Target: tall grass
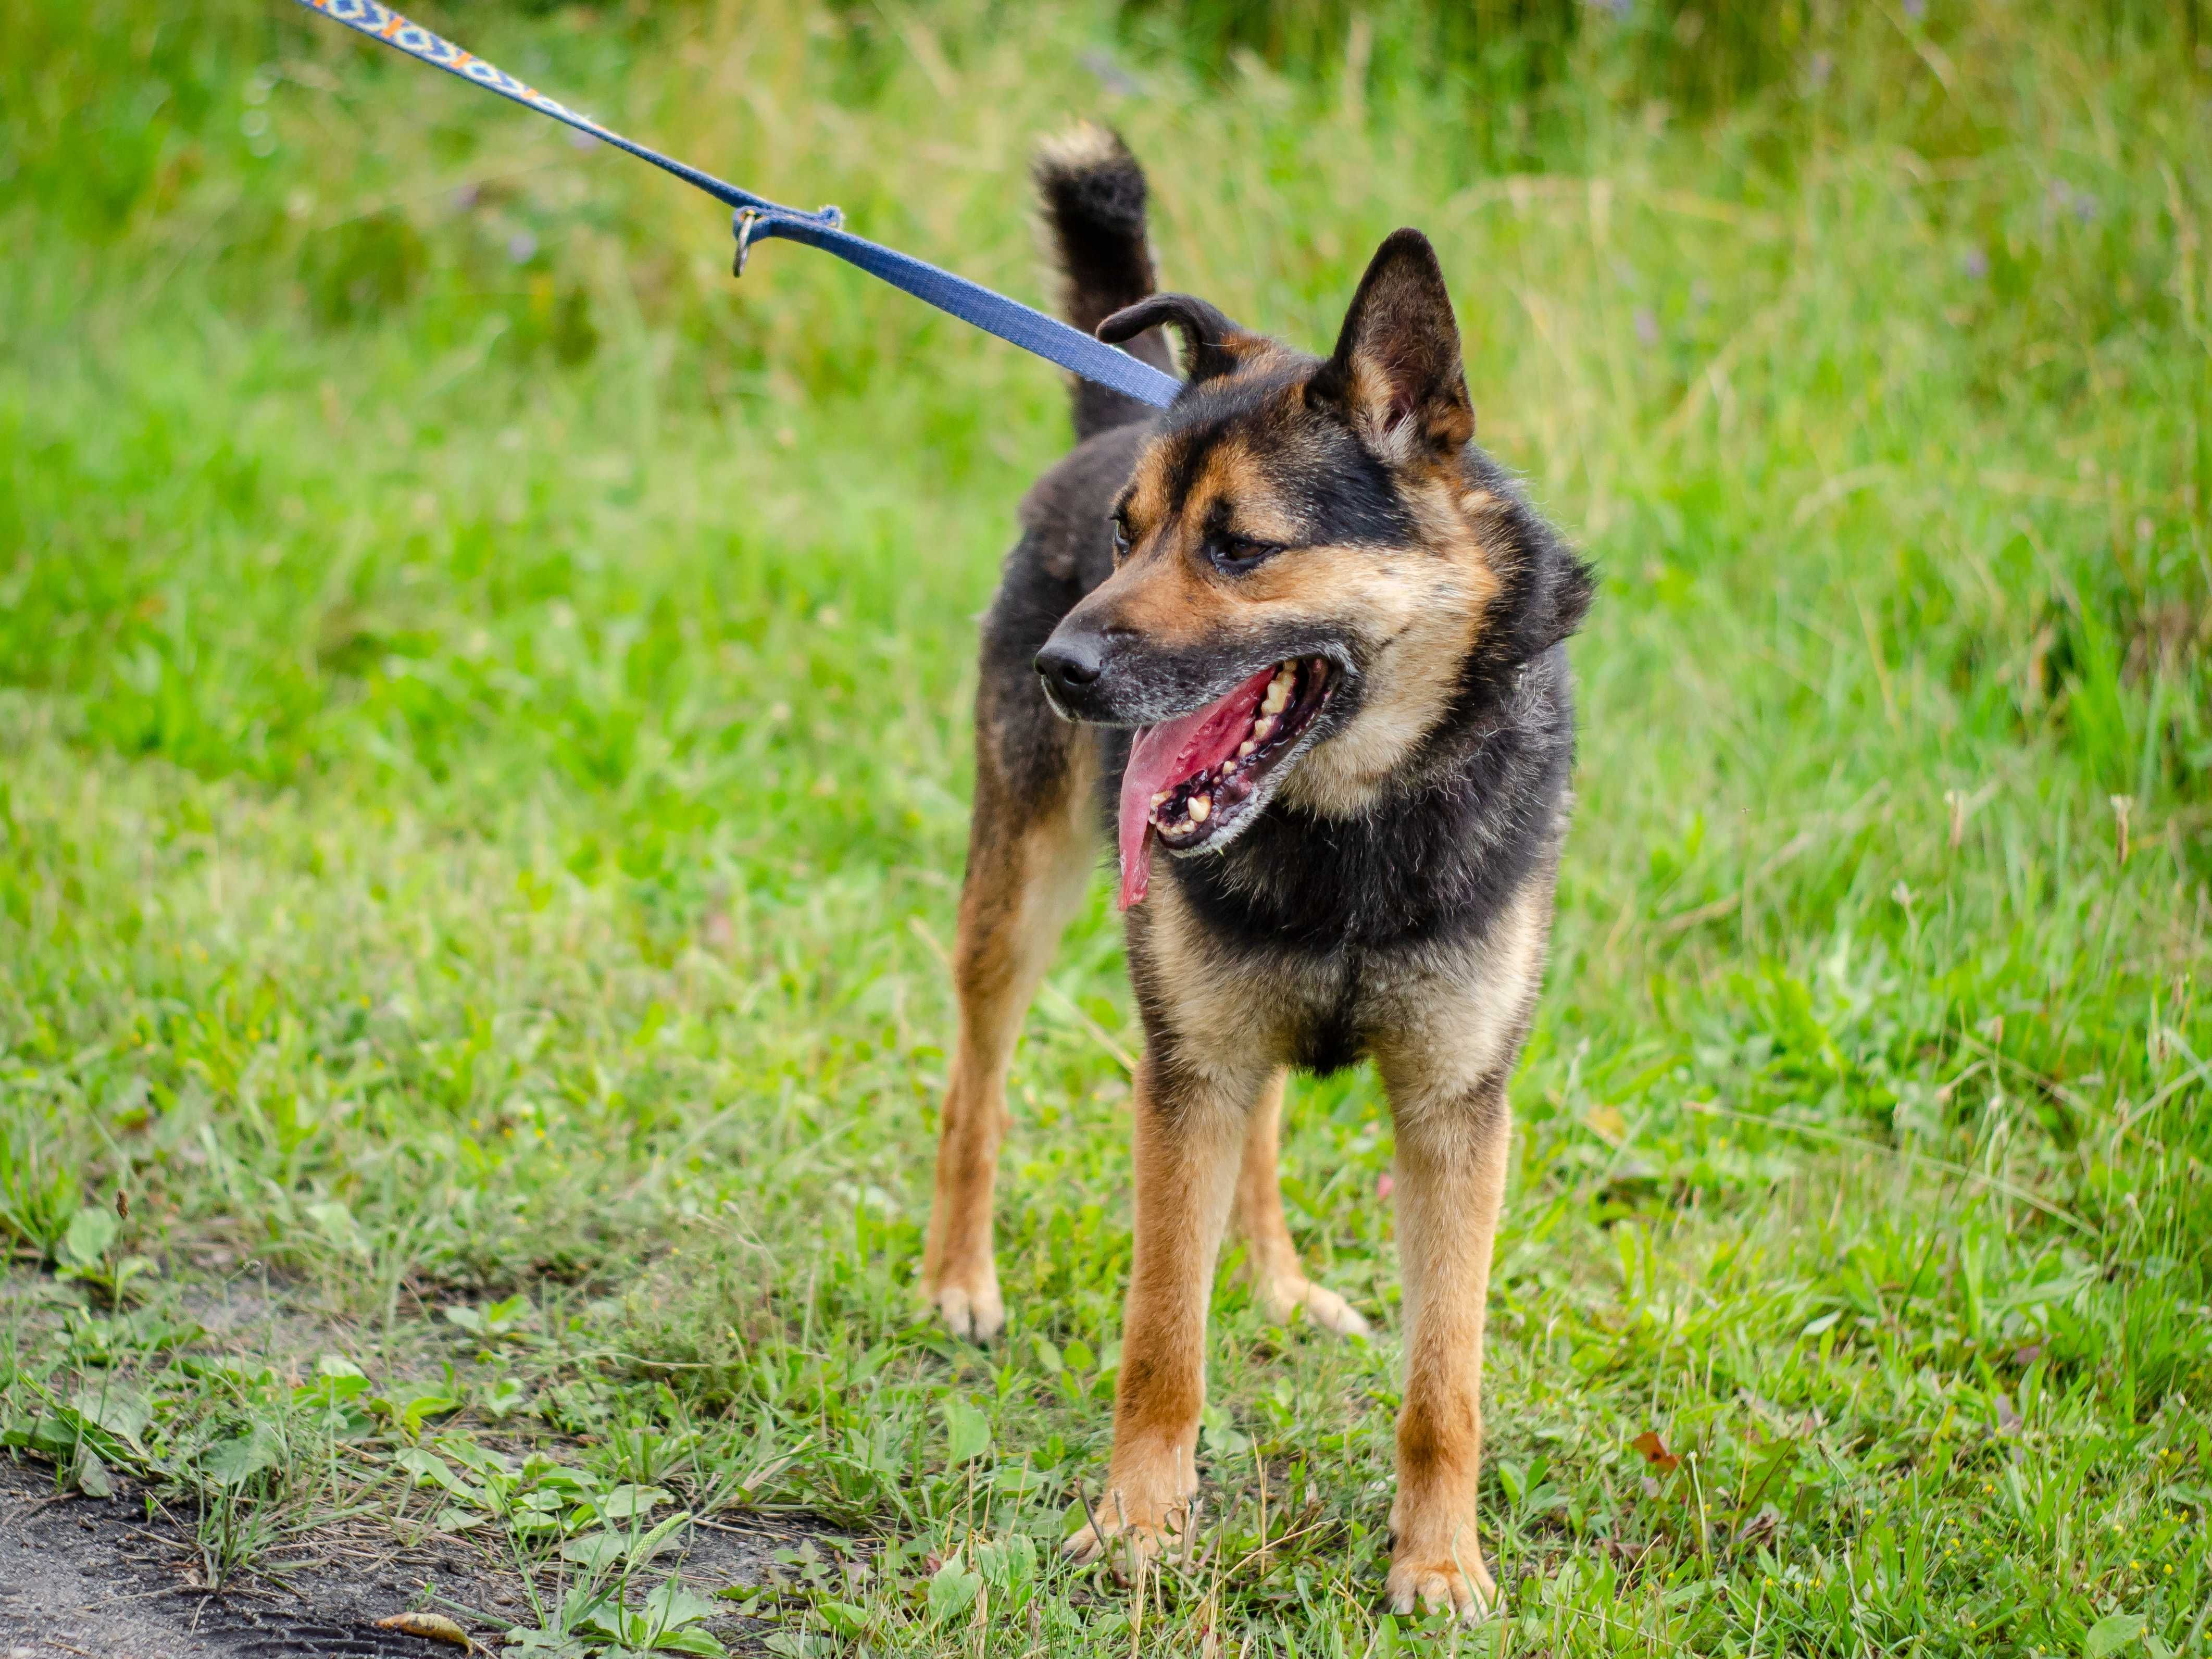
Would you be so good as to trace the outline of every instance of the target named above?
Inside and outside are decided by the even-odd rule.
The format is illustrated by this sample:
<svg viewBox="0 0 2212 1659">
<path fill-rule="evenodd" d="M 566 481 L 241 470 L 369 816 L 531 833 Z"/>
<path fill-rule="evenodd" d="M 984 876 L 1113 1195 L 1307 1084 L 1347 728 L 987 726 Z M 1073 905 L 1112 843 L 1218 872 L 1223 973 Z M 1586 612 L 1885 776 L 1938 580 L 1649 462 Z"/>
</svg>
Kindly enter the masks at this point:
<svg viewBox="0 0 2212 1659">
<path fill-rule="evenodd" d="M 1689 125 L 1638 99 L 1637 21 L 1578 13 L 1571 61 L 1552 88 L 1595 125 L 1556 158 L 1571 170 L 1498 176 L 1459 147 L 1449 101 L 1410 77 L 1379 95 L 1345 82 L 1290 84 L 1247 59 L 1231 93 L 1209 95 L 1170 61 L 1137 64 L 1146 90 L 1117 98 L 1081 64 L 1105 20 L 1045 12 L 1016 39 L 982 6 L 889 15 L 894 40 L 865 45 L 834 14 L 726 5 L 615 30 L 574 14 L 464 18 L 474 45 L 675 150 L 792 200 L 838 199 L 870 233 L 1034 295 L 1019 163 L 1030 139 L 1072 107 L 1105 107 L 1156 167 L 1165 267 L 1250 322 L 1310 344 L 1327 337 L 1359 255 L 1397 222 L 1429 228 L 1458 280 L 1488 434 L 1583 516 L 1601 555 L 1625 532 L 1638 552 L 1613 568 L 1630 584 L 1673 536 L 1663 502 L 1724 501 L 1754 430 L 1766 501 L 1694 514 L 1685 567 L 1721 574 L 1698 541 L 1775 535 L 1803 544 L 1789 577 L 1833 596 L 1850 572 L 1827 554 L 1842 542 L 1891 541 L 1916 605 L 1913 649 L 1939 681 L 1988 663 L 1982 719 L 2063 736 L 2109 790 L 2187 793 L 2204 740 L 2191 641 L 2206 583 L 2185 526 L 2212 479 L 2204 402 L 2203 331 L 2202 183 L 2184 143 L 2203 96 L 2162 37 L 2001 9 L 1838 15 L 1795 66 L 1795 91 Z M 74 350 L 58 315 L 98 294 L 120 313 L 257 319 L 376 354 L 404 324 L 409 345 L 392 370 L 420 387 L 416 351 L 447 353 L 428 394 L 444 404 L 580 363 L 623 385 L 641 441 L 671 410 L 763 417 L 793 404 L 913 432 L 957 485 L 991 443 L 1025 463 L 1049 452 L 1054 388 L 1026 363 L 899 297 L 787 249 L 731 284 L 720 217 L 680 187 L 612 155 L 580 155 L 562 133 L 273 7 L 148 21 L 135 9 L 18 5 L 6 151 L 19 212 L 38 203 L 41 233 L 85 232 L 10 275 L 29 352 Z M 94 674 L 82 635 L 52 626 L 88 586 L 152 568 L 143 555 L 58 560 L 19 596 L 26 675 Z M 874 57 L 865 119 L 848 106 L 854 63 Z M 141 617 L 112 665 L 175 628 Z M 40 470 L 47 490 L 71 489 L 67 463 Z"/>
</svg>

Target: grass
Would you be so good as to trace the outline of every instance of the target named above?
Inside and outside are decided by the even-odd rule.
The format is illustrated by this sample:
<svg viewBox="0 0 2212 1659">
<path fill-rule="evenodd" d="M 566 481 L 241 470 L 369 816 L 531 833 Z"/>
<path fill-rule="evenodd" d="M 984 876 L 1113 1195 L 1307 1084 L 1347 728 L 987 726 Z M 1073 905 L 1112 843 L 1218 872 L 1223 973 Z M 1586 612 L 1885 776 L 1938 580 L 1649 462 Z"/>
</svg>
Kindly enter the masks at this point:
<svg viewBox="0 0 2212 1659">
<path fill-rule="evenodd" d="M 988 1352 L 938 1335 L 913 1294 L 951 1017 L 943 969 L 963 842 L 969 641 L 1025 483 L 1066 441 L 1051 374 L 800 249 L 767 247 L 732 287 L 718 215 L 677 185 L 279 7 L 0 0 L 0 1425 L 88 1492 L 125 1470 L 198 1529 L 203 1579 L 270 1571 L 336 1521 L 457 1531 L 532 1571 L 539 1649 L 713 1643 L 647 1540 L 671 1516 L 811 1516 L 842 1531 L 792 1551 L 781 1588 L 715 1607 L 774 1652 L 1387 1654 L 1416 1635 L 1378 1613 L 1396 1367 L 1387 1119 L 1366 1073 L 1296 1085 L 1284 1171 L 1293 1226 L 1317 1274 L 1380 1321 L 1372 1346 L 1271 1326 L 1225 1270 L 1215 1306 L 1205 1551 L 1132 1594 L 1052 1559 L 1103 1472 L 1127 1235 L 1124 1060 L 1133 1030 L 1103 883 L 1072 932 L 1017 1059 L 999 1240 L 1012 1327 Z M 2203 1006 L 2212 832 L 2212 364 L 2203 79 L 2180 8 L 2106 21 L 1990 3 L 1810 12 L 1783 76 L 1692 119 L 1650 95 L 1650 17 L 1587 12 L 1553 80 L 1476 121 L 1453 88 L 1364 69 L 1365 45 L 1286 76 L 1245 57 L 1213 81 L 1080 5 L 1023 15 L 953 1 L 859 16 L 776 3 L 621 15 L 484 7 L 447 19 L 471 46 L 676 154 L 1034 297 L 1021 160 L 1071 110 L 1104 110 L 1154 166 L 1162 263 L 1240 319 L 1310 345 L 1328 339 L 1366 252 L 1397 222 L 1429 228 L 1455 281 L 1484 435 L 1600 562 L 1605 585 L 1583 638 L 1580 793 L 1547 1000 L 1516 1092 L 1518 1152 L 1493 1296 L 1487 1522 L 1506 1608 L 1462 1645 L 1493 1653 L 2204 1653 L 2212 1602 L 2212 1027 Z"/>
</svg>

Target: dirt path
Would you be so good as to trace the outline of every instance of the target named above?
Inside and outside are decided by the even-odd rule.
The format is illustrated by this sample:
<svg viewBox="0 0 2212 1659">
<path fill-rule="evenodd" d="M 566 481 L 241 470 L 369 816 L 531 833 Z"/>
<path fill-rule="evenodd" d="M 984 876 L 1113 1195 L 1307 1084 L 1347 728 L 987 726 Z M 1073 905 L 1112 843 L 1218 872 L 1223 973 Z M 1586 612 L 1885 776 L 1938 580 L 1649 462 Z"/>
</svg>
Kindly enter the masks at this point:
<svg viewBox="0 0 2212 1659">
<path fill-rule="evenodd" d="M 318 1537 L 310 1549 L 276 1553 L 263 1575 L 212 1595 L 199 1587 L 190 1530 L 161 1515 L 149 1521 L 142 1492 L 125 1482 L 109 1501 L 55 1496 L 48 1468 L 0 1458 L 0 1659 L 53 1659 L 58 1655 L 97 1656 L 97 1659 L 187 1659 L 187 1656 L 252 1656 L 256 1659 L 332 1655 L 397 1659 L 448 1659 L 458 1649 L 378 1629 L 376 1619 L 426 1604 L 428 1592 L 479 1640 L 497 1648 L 507 1626 L 528 1620 L 528 1603 L 518 1576 L 461 1540 L 440 1537 L 412 1548 L 365 1534 Z M 678 1565 L 700 1594 L 766 1581 L 773 1550 L 792 1540 L 772 1531 L 692 1529 Z M 748 1650 L 753 1628 L 732 1620 L 713 1627 L 736 1651 Z"/>
</svg>

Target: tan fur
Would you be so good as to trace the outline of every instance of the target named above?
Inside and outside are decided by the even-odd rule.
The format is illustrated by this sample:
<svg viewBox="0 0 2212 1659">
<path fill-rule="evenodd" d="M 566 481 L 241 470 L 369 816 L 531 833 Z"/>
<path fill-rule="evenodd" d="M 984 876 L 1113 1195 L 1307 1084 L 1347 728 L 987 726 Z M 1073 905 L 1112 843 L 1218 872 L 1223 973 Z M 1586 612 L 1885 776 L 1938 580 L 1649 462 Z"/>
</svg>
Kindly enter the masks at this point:
<svg viewBox="0 0 2212 1659">
<path fill-rule="evenodd" d="M 1271 1075 L 1264 1067 L 1230 1068 L 1203 1075 L 1171 1070 L 1149 1052 L 1139 1069 L 1134 1096 L 1135 1244 L 1116 1386 L 1114 1449 L 1095 1528 L 1086 1526 L 1064 1547 L 1079 1561 L 1097 1558 L 1118 1537 L 1133 1554 L 1150 1555 L 1190 1528 L 1197 1486 L 1195 1449 L 1205 1393 L 1206 1325 L 1211 1283 L 1236 1184 L 1248 1120 Z"/>
<path fill-rule="evenodd" d="M 1429 544 L 1423 550 L 1347 562 L 1360 574 L 1353 584 L 1338 580 L 1334 604 L 1362 605 L 1376 618 L 1388 641 L 1369 669 L 1370 693 L 1356 720 L 1334 740 L 1312 750 L 1284 785 L 1283 799 L 1326 816 L 1347 817 L 1366 809 L 1393 773 L 1442 719 L 1501 579 L 1480 532 L 1479 517 L 1440 486 L 1417 497 Z"/>
<path fill-rule="evenodd" d="M 1137 540 L 1139 545 L 1150 529 L 1169 516 L 1169 477 L 1171 458 L 1171 444 L 1163 442 L 1148 445 L 1139 456 L 1127 486 L 1128 515 L 1138 528 Z"/>
<path fill-rule="evenodd" d="M 1501 917 L 1480 951 L 1439 954 L 1429 970 L 1376 988 L 1376 1003 L 1396 1007 L 1390 1039 L 1376 1044 L 1376 1061 L 1389 1093 L 1396 1138 L 1395 1174 L 1405 1338 L 1405 1388 L 1397 1430 L 1399 1489 L 1392 1513 L 1395 1554 L 1386 1590 L 1395 1611 L 1448 1606 L 1463 1613 L 1488 1604 L 1495 1591 L 1477 1543 L 1476 1503 L 1481 1449 L 1480 1382 L 1488 1279 L 1507 1166 L 1510 1122 L 1504 1081 L 1540 988 L 1553 899 L 1548 882 L 1530 882 Z"/>
<path fill-rule="evenodd" d="M 1474 1611 L 1493 1594 L 1475 1533 L 1485 1301 L 1510 1133 L 1504 1082 L 1534 1005 L 1551 914 L 1550 878 L 1532 878 L 1477 943 L 1407 952 L 1350 984 L 1342 959 L 1265 954 L 1248 961 L 1198 921 L 1176 883 L 1159 880 L 1130 922 L 1131 969 L 1159 1052 L 1148 1052 L 1136 1092 L 1137 1255 L 1127 1308 L 1112 1461 L 1097 1517 L 1068 1547 L 1086 1559 L 1120 1540 L 1138 1554 L 1156 1551 L 1191 1525 L 1208 1285 L 1231 1200 L 1249 1243 L 1248 1273 L 1273 1317 L 1307 1315 L 1340 1334 L 1365 1331 L 1359 1314 L 1302 1273 L 1283 1215 L 1276 1170 L 1285 1066 L 1297 1059 L 1298 1036 L 1345 1010 L 1369 1042 L 1389 1091 L 1398 1137 L 1397 1183 L 1406 1318 L 1406 1389 L 1400 1419 L 1391 1605 Z M 1167 646 L 1265 635 L 1314 618 L 1358 615 L 1376 642 L 1364 667 L 1366 694 L 1350 723 L 1305 753 L 1281 796 L 1320 814 L 1363 811 L 1441 721 L 1503 579 L 1483 531 L 1498 502 L 1406 453 L 1419 538 L 1405 548 L 1292 547 L 1230 580 L 1196 553 L 1201 525 L 1218 500 L 1259 538 L 1291 514 L 1272 500 L 1267 474 L 1234 441 L 1212 451 L 1175 516 L 1167 519 L 1164 445 L 1141 458 L 1127 503 L 1136 545 L 1080 607 L 1100 623 Z M 963 1173 L 998 1143 L 973 1130 L 940 1160 L 939 1206 L 964 1205 L 987 1265 L 988 1182 Z M 1009 1036 L 970 1055 L 965 1037 L 954 1092 L 1003 1066 Z M 1004 1012 L 975 1018 L 994 1033 L 1011 1030 Z M 957 1288 L 949 1276 L 939 1299 L 952 1319 Z M 956 1144 L 949 1098 L 946 1147 Z"/>
<path fill-rule="evenodd" d="M 1341 958 L 1266 954 L 1249 960 L 1198 921 L 1177 883 L 1159 880 L 1130 922 L 1131 969 L 1158 1051 L 1148 1050 L 1135 1091 L 1136 1249 L 1117 1383 L 1114 1450 L 1097 1517 L 1067 1547 L 1080 1559 L 1120 1547 L 1139 1555 L 1157 1552 L 1192 1526 L 1208 1290 L 1231 1203 L 1249 1243 L 1248 1275 L 1273 1317 L 1308 1316 L 1343 1334 L 1366 1329 L 1359 1314 L 1302 1273 L 1282 1212 L 1276 1168 L 1285 1066 L 1296 1060 L 1297 1036 L 1343 1010 L 1368 1038 L 1389 1095 L 1395 1128 L 1406 1363 L 1389 1598 L 1395 1609 L 1480 1610 L 1494 1594 L 1476 1536 L 1484 1308 L 1510 1133 L 1504 1085 L 1540 986 L 1552 901 L 1547 874 L 1531 879 L 1479 940 L 1370 963 L 1356 984 Z M 1283 791 L 1320 811 L 1357 812 L 1439 721 L 1500 580 L 1480 532 L 1488 500 L 1441 485 L 1419 497 L 1424 544 L 1400 550 L 1292 550 L 1227 587 L 1182 554 L 1178 525 L 1162 525 L 1086 602 L 1155 639 L 1204 638 L 1302 617 L 1354 611 L 1377 622 L 1381 647 L 1366 667 L 1368 695 L 1353 722 L 1307 754 Z M 963 900 L 963 958 L 1010 965 L 963 977 L 963 1033 L 948 1106 L 935 1213 L 929 1282 L 956 1330 L 963 1296 L 979 1334 L 1001 1319 L 988 1255 L 989 1161 L 996 1154 L 1001 1073 L 1013 1030 L 1060 912 L 1026 896 L 1001 912 Z M 1027 886 L 1060 860 L 1037 831 L 1002 858 L 983 836 L 969 879 Z M 1252 514 L 1255 474 L 1231 460 L 1206 484 L 1245 491 L 1237 510 Z"/>
<path fill-rule="evenodd" d="M 1175 1110 L 1164 1112 L 1158 1085 L 1139 1090 L 1137 1272 L 1130 1290 L 1108 1497 L 1119 1505 L 1097 1510 L 1103 1540 L 1086 1527 L 1068 1547 L 1085 1559 L 1127 1533 L 1130 1548 L 1149 1553 L 1182 1533 L 1195 1477 L 1188 1464 L 1202 1398 L 1204 1285 L 1211 1278 L 1218 1235 L 1213 1209 L 1233 1140 L 1243 1142 L 1236 1188 L 1240 1223 L 1253 1243 L 1250 1273 L 1279 1318 L 1301 1306 L 1331 1329 L 1329 1292 L 1316 1304 L 1291 1250 L 1274 1176 L 1277 1126 L 1291 1032 L 1348 991 L 1357 1022 L 1378 1033 L 1374 1054 L 1389 1095 L 1397 1137 L 1396 1185 L 1406 1325 L 1406 1394 L 1399 1426 L 1400 1489 L 1392 1519 L 1398 1538 L 1388 1589 L 1394 1607 L 1475 1610 L 1493 1595 L 1474 1525 L 1481 1441 L 1480 1388 L 1487 1280 L 1503 1189 L 1510 1125 L 1504 1082 L 1540 988 L 1552 903 L 1548 879 L 1532 879 L 1480 942 L 1432 951 L 1350 987 L 1327 971 L 1286 972 L 1276 959 L 1267 997 L 1255 1003 L 1236 956 L 1205 930 L 1170 883 L 1156 887 L 1132 934 L 1132 966 L 1143 999 L 1177 1055 Z M 1158 1345 L 1180 1333 L 1192 1350 L 1170 1361 Z M 1172 1269 L 1152 1247 L 1191 1254 Z M 1233 1111 L 1237 1134 L 1216 1121 Z M 1147 1204 L 1147 1182 L 1164 1201 Z"/>
<path fill-rule="evenodd" d="M 1542 979 L 1553 902 L 1549 883 L 1531 880 L 1506 908 L 1479 950 L 1437 951 L 1426 961 L 1397 975 L 1370 975 L 1362 1000 L 1386 1033 L 1375 1044 L 1376 1059 L 1393 1088 L 1394 1110 L 1423 1109 L 1431 1103 L 1462 1098 L 1481 1087 L 1512 1061 Z"/>
<path fill-rule="evenodd" d="M 960 1021 L 942 1116 L 933 1196 L 923 1264 L 923 1292 L 956 1334 L 988 1340 L 1005 1323 L 991 1237 L 996 1159 L 1006 1122 L 1003 1078 L 1030 1000 L 1088 879 L 1096 846 L 1087 805 L 1097 765 L 1091 744 L 1076 743 L 1062 799 L 1044 802 L 1016 800 L 986 759 L 979 767 L 968 870 L 963 890 L 953 967 Z"/>
<path fill-rule="evenodd" d="M 1220 617 L 1228 603 L 1218 591 L 1172 543 L 1176 527 L 1172 526 L 1141 546 L 1084 602 L 1101 614 L 1112 617 L 1113 625 L 1142 632 L 1149 638 L 1168 643 L 1196 643 L 1218 635 Z"/>
<path fill-rule="evenodd" d="M 1395 1172 L 1404 1326 L 1405 1385 L 1397 1427 L 1398 1493 L 1390 1516 L 1395 1543 L 1387 1591 L 1394 1612 L 1433 1607 L 1469 1613 L 1489 1602 L 1495 1592 L 1478 1543 L 1476 1514 L 1481 1443 L 1480 1379 L 1487 1283 L 1504 1187 L 1510 1126 L 1502 1077 L 1492 1092 L 1454 1098 L 1425 1096 L 1389 1079 L 1396 1131 Z"/>
<path fill-rule="evenodd" d="M 1109 161 L 1122 153 L 1121 143 L 1109 129 L 1089 120 L 1079 120 L 1062 132 L 1047 137 L 1037 143 L 1036 155 L 1039 167 L 1066 174 L 1077 174 Z"/>
</svg>

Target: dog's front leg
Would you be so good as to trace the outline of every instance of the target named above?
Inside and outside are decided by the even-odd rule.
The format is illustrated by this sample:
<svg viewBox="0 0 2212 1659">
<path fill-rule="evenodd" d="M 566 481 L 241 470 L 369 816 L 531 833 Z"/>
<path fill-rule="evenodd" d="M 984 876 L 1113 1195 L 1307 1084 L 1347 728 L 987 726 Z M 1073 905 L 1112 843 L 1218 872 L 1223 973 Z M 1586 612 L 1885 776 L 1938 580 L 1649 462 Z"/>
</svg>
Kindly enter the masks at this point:
<svg viewBox="0 0 2212 1659">
<path fill-rule="evenodd" d="M 1247 1077 L 1193 1072 L 1154 1043 L 1139 1068 L 1133 1096 L 1135 1216 L 1133 1260 L 1117 1381 L 1114 1441 L 1106 1490 L 1093 1512 L 1096 1521 L 1067 1541 L 1066 1552 L 1079 1560 L 1094 1559 L 1116 1538 L 1126 1539 L 1133 1553 L 1149 1555 L 1190 1526 L 1197 1482 L 1194 1456 L 1205 1391 L 1205 1351 L 1209 1294 L 1233 1192 L 1249 1114 L 1267 1079 L 1263 1072 Z"/>
<path fill-rule="evenodd" d="M 1393 1097 L 1396 1137 L 1395 1186 L 1405 1321 L 1406 1378 L 1396 1434 L 1399 1490 L 1390 1518 L 1395 1542 L 1387 1592 L 1393 1612 L 1450 1609 L 1469 1618 L 1485 1611 L 1495 1592 L 1477 1540 L 1476 1513 L 1482 1433 L 1480 1387 L 1487 1285 L 1506 1172 L 1510 1119 L 1502 1073 L 1465 1095 Z"/>
</svg>

